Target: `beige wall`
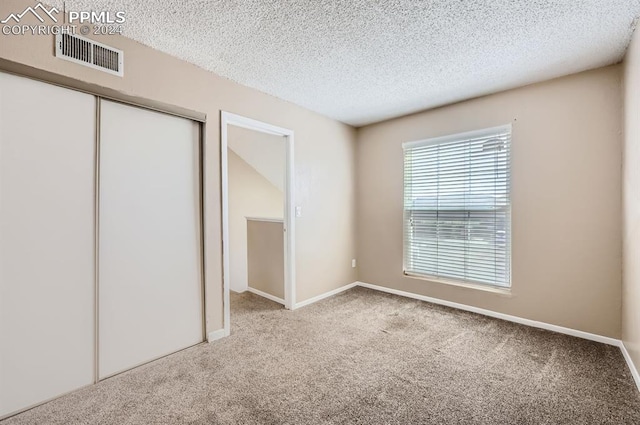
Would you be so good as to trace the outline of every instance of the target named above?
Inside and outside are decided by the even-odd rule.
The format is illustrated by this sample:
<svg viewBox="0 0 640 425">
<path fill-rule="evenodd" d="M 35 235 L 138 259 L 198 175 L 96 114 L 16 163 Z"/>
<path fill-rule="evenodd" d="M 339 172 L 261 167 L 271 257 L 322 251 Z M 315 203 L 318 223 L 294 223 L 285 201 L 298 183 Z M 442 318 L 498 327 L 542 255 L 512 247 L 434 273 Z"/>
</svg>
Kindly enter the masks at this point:
<svg viewBox="0 0 640 425">
<path fill-rule="evenodd" d="M 237 292 L 246 291 L 248 284 L 248 248 L 247 217 L 282 218 L 284 213 L 284 194 L 241 158 L 232 150 L 228 148 L 229 215 L 230 255 L 230 283 L 231 289 Z"/>
<path fill-rule="evenodd" d="M 625 124 L 624 129 L 625 138 L 624 149 L 623 182 L 623 283 L 622 295 L 623 299 L 622 318 L 622 339 L 636 367 L 640 368 L 640 164 L 640 34 L 637 30 L 634 35 L 624 62 L 624 104 L 625 108 L 624 119 Z"/>
<path fill-rule="evenodd" d="M 361 128 L 358 132 L 357 159 L 357 195 L 359 280 L 370 283 L 478 307 L 615 338 L 621 337 L 621 102 L 620 90 L 621 69 L 619 65 L 604 68 L 488 96 Z M 403 142 L 491 127 L 512 122 L 512 292 L 506 295 L 405 277 L 402 272 Z"/>
<path fill-rule="evenodd" d="M 256 289 L 284 300 L 284 253 L 283 222 L 264 221 L 256 220 L 247 220 L 248 271 L 248 279 L 250 287 Z"/>
<path fill-rule="evenodd" d="M 0 58 L 57 74 L 95 85 L 97 91 L 104 88 L 116 90 L 123 95 L 135 96 L 207 113 L 205 160 L 206 256 L 207 332 L 217 330 L 223 327 L 222 289 L 220 161 L 219 117 L 221 109 L 295 130 L 295 188 L 296 204 L 302 206 L 304 214 L 296 221 L 296 265 L 297 301 L 301 301 L 355 281 L 357 276 L 349 261 L 355 257 L 354 154 L 355 129 L 292 104 L 235 83 L 197 67 L 119 36 L 103 36 L 98 40 L 125 51 L 125 74 L 124 79 L 54 58 L 52 36 L 0 36 Z M 0 17 L 23 9 L 34 2 L 28 0 L 1 0 L 0 5 Z"/>
</svg>

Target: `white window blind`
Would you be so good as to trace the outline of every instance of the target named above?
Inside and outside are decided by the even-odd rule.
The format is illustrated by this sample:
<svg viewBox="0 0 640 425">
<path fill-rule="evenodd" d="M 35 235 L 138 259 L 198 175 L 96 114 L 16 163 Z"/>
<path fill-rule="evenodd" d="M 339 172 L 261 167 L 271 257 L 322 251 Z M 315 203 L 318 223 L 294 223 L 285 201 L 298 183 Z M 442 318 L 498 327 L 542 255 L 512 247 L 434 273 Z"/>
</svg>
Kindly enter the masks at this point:
<svg viewBox="0 0 640 425">
<path fill-rule="evenodd" d="M 404 152 L 404 270 L 406 274 L 428 277 L 443 278 L 510 288 L 510 240 L 510 159 L 511 125 L 479 131 L 403 144 Z"/>
</svg>

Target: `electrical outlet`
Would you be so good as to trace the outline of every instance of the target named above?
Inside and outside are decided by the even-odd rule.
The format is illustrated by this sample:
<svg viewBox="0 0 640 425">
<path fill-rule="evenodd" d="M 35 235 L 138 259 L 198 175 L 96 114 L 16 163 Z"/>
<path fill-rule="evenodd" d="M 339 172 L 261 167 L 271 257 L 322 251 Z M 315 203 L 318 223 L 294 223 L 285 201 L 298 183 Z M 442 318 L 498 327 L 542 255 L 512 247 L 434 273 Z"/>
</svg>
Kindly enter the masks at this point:
<svg viewBox="0 0 640 425">
<path fill-rule="evenodd" d="M 352 259 L 351 266 L 352 264 L 352 268 L 355 268 L 356 266 L 356 259 Z"/>
<path fill-rule="evenodd" d="M 296 206 L 295 209 L 295 213 L 296 217 L 302 217 L 302 207 L 300 206 Z"/>
</svg>

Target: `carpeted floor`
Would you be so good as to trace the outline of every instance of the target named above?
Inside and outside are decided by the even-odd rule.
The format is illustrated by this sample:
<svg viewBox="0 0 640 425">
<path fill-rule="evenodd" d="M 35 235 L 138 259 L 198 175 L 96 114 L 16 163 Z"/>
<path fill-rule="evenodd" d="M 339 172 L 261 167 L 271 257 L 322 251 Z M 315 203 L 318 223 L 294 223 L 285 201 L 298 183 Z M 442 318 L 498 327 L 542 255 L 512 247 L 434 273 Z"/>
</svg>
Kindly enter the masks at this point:
<svg viewBox="0 0 640 425">
<path fill-rule="evenodd" d="M 640 397 L 618 348 L 361 288 L 357 288 L 293 312 L 250 293 L 232 296 L 232 336 L 210 344 L 202 344 L 128 372 L 3 421 L 1 425 L 36 424 L 476 424 L 640 424 Z"/>
</svg>

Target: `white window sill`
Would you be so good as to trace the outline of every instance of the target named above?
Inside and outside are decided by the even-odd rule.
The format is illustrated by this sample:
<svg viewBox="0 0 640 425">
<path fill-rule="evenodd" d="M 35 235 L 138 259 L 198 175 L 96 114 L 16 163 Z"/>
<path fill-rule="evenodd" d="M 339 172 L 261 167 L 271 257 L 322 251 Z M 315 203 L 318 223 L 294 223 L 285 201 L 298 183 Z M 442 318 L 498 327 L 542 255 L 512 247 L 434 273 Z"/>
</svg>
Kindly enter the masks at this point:
<svg viewBox="0 0 640 425">
<path fill-rule="evenodd" d="M 497 294 L 509 297 L 513 296 L 511 288 L 501 287 L 484 284 L 478 284 L 451 279 L 431 277 L 403 272 L 403 276 L 408 278 L 421 280 L 430 282 L 443 284 L 488 292 Z"/>
</svg>

